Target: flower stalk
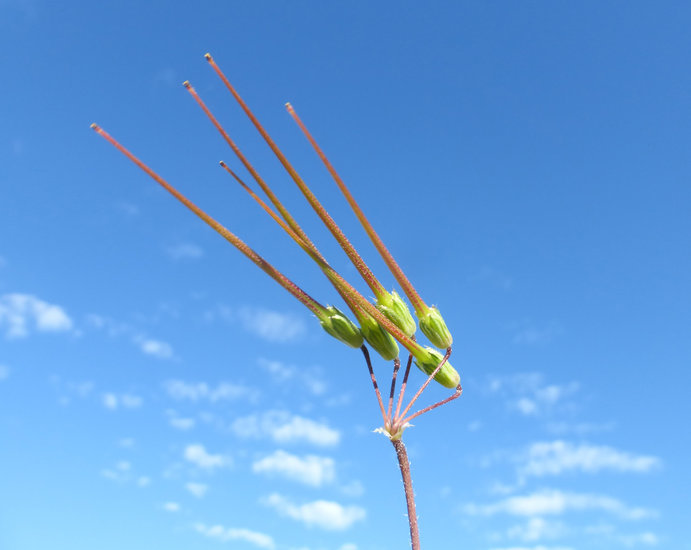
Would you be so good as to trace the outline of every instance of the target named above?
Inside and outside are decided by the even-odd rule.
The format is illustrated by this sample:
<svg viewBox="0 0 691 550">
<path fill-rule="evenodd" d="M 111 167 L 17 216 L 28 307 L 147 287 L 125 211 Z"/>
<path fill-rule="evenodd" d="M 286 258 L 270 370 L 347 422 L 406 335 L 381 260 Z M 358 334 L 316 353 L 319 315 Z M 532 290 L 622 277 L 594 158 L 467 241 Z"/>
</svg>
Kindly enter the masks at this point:
<svg viewBox="0 0 691 550">
<path fill-rule="evenodd" d="M 210 56 L 206 54 L 205 58 L 221 79 L 349 258 L 375 295 L 376 304 L 372 303 L 334 270 L 231 138 L 188 82 L 183 85 L 193 97 L 274 207 L 268 205 L 222 160 L 221 165 L 310 257 L 329 280 L 355 316 L 359 327 L 335 306 L 323 306 L 274 267 L 238 237 L 192 202 L 96 124 L 92 124 L 93 129 L 290 293 L 313 313 L 327 333 L 352 348 L 360 348 L 366 363 L 384 424 L 380 430 L 390 439 L 395 450 L 403 481 L 413 550 L 420 550 L 420 539 L 408 456 L 401 437 L 412 420 L 458 398 L 462 393 L 459 374 L 449 363 L 453 340 L 438 309 L 425 303 L 405 275 L 379 237 L 344 183 L 290 104 L 285 106 L 325 165 L 375 246 L 413 306 L 421 330 L 436 347 L 445 350 L 444 354 L 432 348 L 423 346 L 415 340 L 416 325 L 404 300 L 394 291 L 387 292 L 344 234 L 296 171 Z M 388 402 L 384 403 L 365 340 L 386 360 L 393 362 Z M 413 407 L 433 379 L 455 392 L 444 399 L 411 413 Z M 428 376 L 413 396 L 404 404 L 412 362 Z M 397 342 L 409 352 L 401 384 L 396 397 L 396 387 L 401 365 Z"/>
</svg>

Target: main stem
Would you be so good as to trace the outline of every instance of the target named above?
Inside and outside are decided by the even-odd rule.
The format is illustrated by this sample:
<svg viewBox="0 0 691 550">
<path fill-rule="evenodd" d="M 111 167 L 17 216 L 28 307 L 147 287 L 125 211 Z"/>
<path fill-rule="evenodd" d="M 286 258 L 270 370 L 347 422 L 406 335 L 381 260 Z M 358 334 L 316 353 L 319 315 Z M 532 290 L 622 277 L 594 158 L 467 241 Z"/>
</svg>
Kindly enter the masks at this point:
<svg viewBox="0 0 691 550">
<path fill-rule="evenodd" d="M 412 550 L 420 550 L 420 544 L 416 510 L 414 493 L 412 485 L 412 480 L 410 470 L 410 466 L 405 446 L 401 439 L 391 440 L 396 452 L 403 481 L 406 499 L 409 523 Z"/>
</svg>

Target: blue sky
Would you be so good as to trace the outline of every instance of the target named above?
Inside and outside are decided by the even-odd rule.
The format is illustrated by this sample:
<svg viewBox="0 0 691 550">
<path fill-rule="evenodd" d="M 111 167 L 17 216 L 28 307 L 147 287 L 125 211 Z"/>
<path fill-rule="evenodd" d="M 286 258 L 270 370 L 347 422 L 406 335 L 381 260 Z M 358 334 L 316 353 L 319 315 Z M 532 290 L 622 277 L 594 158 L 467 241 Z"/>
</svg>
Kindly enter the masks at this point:
<svg viewBox="0 0 691 550">
<path fill-rule="evenodd" d="M 327 337 L 310 313 L 88 128 L 97 122 L 324 304 L 340 302 L 312 264 L 218 167 L 218 160 L 237 161 L 180 83 L 188 78 L 335 267 L 365 293 L 355 272 L 202 57 L 210 52 L 387 287 L 397 288 L 325 170 L 282 106 L 291 101 L 329 156 L 424 299 L 442 309 L 455 338 L 453 363 L 463 377 L 464 397 L 419 419 L 406 433 L 418 503 L 423 549 L 524 550 L 691 548 L 688 537 L 690 334 L 690 89 L 691 8 L 684 2 L 489 3 L 115 2 L 0 0 L 0 43 L 3 90 L 0 117 L 0 549 L 150 549 L 385 550 L 409 545 L 400 477 L 390 443 L 373 431 L 381 422 L 362 356 Z M 437 386 L 422 398 L 428 404 L 449 394 Z M 383 381 L 391 367 L 379 360 L 374 367 Z"/>
</svg>

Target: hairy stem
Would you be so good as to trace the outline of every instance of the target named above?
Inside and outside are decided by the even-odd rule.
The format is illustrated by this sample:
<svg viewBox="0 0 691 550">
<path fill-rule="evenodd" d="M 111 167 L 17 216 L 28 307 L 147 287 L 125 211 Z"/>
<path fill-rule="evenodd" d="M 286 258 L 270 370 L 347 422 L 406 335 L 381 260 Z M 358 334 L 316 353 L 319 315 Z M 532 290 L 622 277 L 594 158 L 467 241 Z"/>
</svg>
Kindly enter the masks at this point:
<svg viewBox="0 0 691 550">
<path fill-rule="evenodd" d="M 420 550 L 420 544 L 414 494 L 410 470 L 410 466 L 405 446 L 401 439 L 393 439 L 392 443 L 396 451 L 398 461 L 402 476 L 406 499 L 408 516 L 410 529 L 411 543 L 412 550 Z"/>
</svg>

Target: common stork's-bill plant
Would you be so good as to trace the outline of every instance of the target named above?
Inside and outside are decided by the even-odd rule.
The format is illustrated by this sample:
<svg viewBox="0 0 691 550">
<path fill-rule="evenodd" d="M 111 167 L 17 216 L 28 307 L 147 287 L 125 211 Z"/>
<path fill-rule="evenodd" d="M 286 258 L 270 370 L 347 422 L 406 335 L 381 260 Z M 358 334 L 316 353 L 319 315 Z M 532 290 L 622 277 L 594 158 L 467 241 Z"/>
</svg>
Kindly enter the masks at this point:
<svg viewBox="0 0 691 550">
<path fill-rule="evenodd" d="M 341 297 L 352 314 L 353 320 L 335 305 L 323 305 L 290 280 L 239 238 L 183 195 L 98 125 L 92 123 L 92 128 L 289 292 L 315 315 L 323 329 L 337 340 L 352 348 L 360 348 L 367 366 L 384 425 L 377 430 L 387 436 L 394 446 L 402 475 L 406 499 L 412 548 L 418 550 L 420 545 L 414 497 L 408 458 L 401 436 L 412 420 L 459 397 L 462 392 L 459 373 L 449 363 L 453 339 L 439 310 L 425 303 L 379 237 L 345 184 L 292 106 L 286 103 L 286 108 L 326 167 L 412 306 L 414 318 L 406 302 L 395 290 L 387 291 L 276 144 L 209 54 L 205 58 L 254 125 L 312 207 L 330 231 L 373 293 L 376 300 L 372 303 L 335 271 L 224 129 L 189 82 L 184 82 L 184 86 L 201 108 L 272 205 L 266 203 L 224 160 L 219 163 L 233 178 L 317 265 Z M 375 375 L 368 346 L 385 360 L 393 363 L 388 402 L 383 399 Z M 432 380 L 454 391 L 447 398 L 411 413 L 413 406 Z M 412 363 L 426 374 L 426 378 L 412 398 L 404 402 Z M 399 345 L 408 353 L 403 378 L 396 396 L 396 384 L 401 365 Z M 433 347 L 420 345 L 416 338 L 417 325 Z"/>
</svg>

